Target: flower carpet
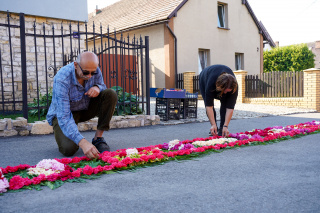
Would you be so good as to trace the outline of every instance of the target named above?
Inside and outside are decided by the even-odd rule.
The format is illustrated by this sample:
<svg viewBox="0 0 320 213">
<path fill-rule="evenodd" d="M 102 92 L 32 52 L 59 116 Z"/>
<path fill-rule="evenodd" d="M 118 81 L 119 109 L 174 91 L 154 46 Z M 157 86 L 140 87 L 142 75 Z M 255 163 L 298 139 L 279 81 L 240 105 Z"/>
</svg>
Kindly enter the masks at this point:
<svg viewBox="0 0 320 213">
<path fill-rule="evenodd" d="M 80 157 L 56 159 L 45 159 L 40 161 L 37 165 L 31 166 L 26 164 L 22 164 L 17 166 L 8 166 L 4 168 L 0 167 L 0 195 L 6 192 L 15 192 L 27 189 L 32 189 L 41 190 L 41 186 L 47 186 L 52 189 L 58 188 L 66 182 L 76 182 L 81 183 L 88 179 L 94 179 L 103 174 L 108 174 L 125 170 L 133 170 L 141 167 L 145 167 L 157 165 L 173 160 L 182 160 L 189 159 L 213 152 L 221 152 L 226 149 L 256 145 L 265 145 L 320 132 L 320 121 L 314 121 L 293 125 L 268 127 L 264 129 L 256 129 L 249 131 L 232 134 L 225 138 L 217 136 L 180 141 L 176 139 L 167 143 L 145 147 L 122 149 L 111 152 L 103 152 L 98 159 L 90 159 L 84 156 Z"/>
</svg>

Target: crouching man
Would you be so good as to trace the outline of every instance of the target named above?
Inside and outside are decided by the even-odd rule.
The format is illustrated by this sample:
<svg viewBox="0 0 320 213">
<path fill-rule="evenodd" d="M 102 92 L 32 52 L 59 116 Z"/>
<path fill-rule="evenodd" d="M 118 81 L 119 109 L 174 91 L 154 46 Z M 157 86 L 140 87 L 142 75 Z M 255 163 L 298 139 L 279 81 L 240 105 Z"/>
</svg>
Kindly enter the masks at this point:
<svg viewBox="0 0 320 213">
<path fill-rule="evenodd" d="M 98 66 L 99 62 L 97 55 L 91 52 L 83 52 L 78 56 L 77 60 L 61 68 L 54 78 L 52 100 L 47 116 L 48 123 L 53 126 L 55 138 L 60 152 L 66 156 L 71 156 L 75 154 L 80 147 L 86 156 L 91 159 L 99 157 L 99 153 L 110 150 L 110 149 L 103 137 L 103 132 L 109 130 L 109 125 L 117 103 L 117 95 L 115 91 L 111 89 L 106 89 L 101 72 Z M 91 143 L 80 134 L 77 123 L 89 120 L 97 116 L 98 118 L 98 123 L 95 135 Z"/>
</svg>

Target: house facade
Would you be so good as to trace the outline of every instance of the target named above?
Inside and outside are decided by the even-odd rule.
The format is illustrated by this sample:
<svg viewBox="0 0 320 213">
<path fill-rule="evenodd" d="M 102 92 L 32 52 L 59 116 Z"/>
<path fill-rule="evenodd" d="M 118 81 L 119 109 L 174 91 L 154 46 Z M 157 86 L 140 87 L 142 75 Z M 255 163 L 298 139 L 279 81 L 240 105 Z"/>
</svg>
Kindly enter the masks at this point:
<svg viewBox="0 0 320 213">
<path fill-rule="evenodd" d="M 275 47 L 274 43 L 261 22 L 258 21 L 247 0 L 224 0 L 222 1 L 212 0 L 122 0 L 121 1 L 102 9 L 96 14 L 89 14 L 89 23 L 93 21 L 98 24 L 109 25 L 110 29 L 116 29 L 118 33 L 122 31 L 123 35 L 133 37 L 133 35 L 149 36 L 150 54 L 150 79 L 151 87 L 162 87 L 171 88 L 175 87 L 176 74 L 190 71 L 199 74 L 201 70 L 210 65 L 217 64 L 223 64 L 228 66 L 233 70 L 246 70 L 250 74 L 258 74 L 262 72 L 263 68 L 263 47 L 265 43 Z"/>
<path fill-rule="evenodd" d="M 312 52 L 314 53 L 315 57 L 314 56 L 315 62 L 314 60 L 315 66 L 315 68 L 320 68 L 320 41 L 314 41 L 316 42 L 311 42 L 307 43 L 307 45 Z"/>
</svg>

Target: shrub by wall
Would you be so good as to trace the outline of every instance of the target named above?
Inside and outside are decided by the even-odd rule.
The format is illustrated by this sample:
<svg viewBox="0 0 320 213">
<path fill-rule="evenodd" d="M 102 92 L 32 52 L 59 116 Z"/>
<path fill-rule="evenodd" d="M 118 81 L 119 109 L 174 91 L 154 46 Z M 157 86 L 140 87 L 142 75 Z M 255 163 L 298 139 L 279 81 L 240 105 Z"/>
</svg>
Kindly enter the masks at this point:
<svg viewBox="0 0 320 213">
<path fill-rule="evenodd" d="M 314 61 L 316 60 L 314 58 L 315 56 L 306 44 L 300 44 L 298 45 L 292 45 L 283 47 L 279 47 L 264 51 L 263 58 L 264 56 L 264 72 L 277 71 L 300 71 L 315 67 Z"/>
</svg>

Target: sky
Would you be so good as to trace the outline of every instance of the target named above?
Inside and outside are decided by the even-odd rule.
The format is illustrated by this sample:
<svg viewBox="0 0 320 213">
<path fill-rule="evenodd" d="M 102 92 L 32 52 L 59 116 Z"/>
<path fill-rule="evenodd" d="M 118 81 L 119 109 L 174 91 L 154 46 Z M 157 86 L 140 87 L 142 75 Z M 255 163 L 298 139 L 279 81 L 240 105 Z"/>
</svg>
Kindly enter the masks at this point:
<svg viewBox="0 0 320 213">
<path fill-rule="evenodd" d="M 279 41 L 280 46 L 295 44 L 312 42 L 320 40 L 320 0 L 248 0 L 253 10 L 259 21 L 261 20 L 274 41 Z M 97 7 L 102 8 L 112 4 L 120 0 L 87 0 L 88 4 L 88 12 L 92 12 Z"/>
</svg>

